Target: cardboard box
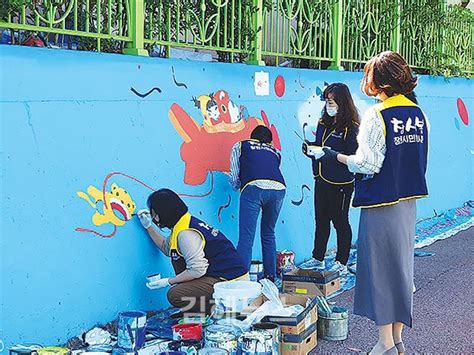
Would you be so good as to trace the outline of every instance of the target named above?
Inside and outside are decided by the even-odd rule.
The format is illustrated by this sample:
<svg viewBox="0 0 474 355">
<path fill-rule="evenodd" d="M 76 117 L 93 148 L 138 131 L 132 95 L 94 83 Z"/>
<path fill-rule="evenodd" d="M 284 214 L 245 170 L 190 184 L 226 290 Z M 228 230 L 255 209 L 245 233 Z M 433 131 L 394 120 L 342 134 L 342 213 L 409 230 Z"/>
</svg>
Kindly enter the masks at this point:
<svg viewBox="0 0 474 355">
<path fill-rule="evenodd" d="M 311 350 L 315 348 L 317 344 L 317 326 L 315 323 L 302 334 L 300 335 L 287 335 L 283 337 L 280 345 L 281 355 L 305 355 L 309 354 Z M 298 342 L 293 342 L 293 340 L 301 340 Z"/>
<path fill-rule="evenodd" d="M 316 296 L 320 295 L 327 296 L 332 294 L 340 289 L 340 280 L 338 271 L 320 271 L 304 269 L 298 269 L 283 275 L 283 290 L 285 293 L 306 295 L 311 296 Z"/>
<path fill-rule="evenodd" d="M 293 334 L 297 335 L 302 333 L 318 321 L 318 307 L 316 306 L 310 310 L 304 318 L 305 319 L 301 320 L 296 326 L 280 325 L 282 335 L 283 334 Z"/>
<path fill-rule="evenodd" d="M 300 305 L 306 308 L 298 315 L 289 317 L 277 316 L 267 316 L 262 319 L 262 322 L 271 322 L 282 326 L 282 332 L 284 327 L 293 327 L 293 329 L 289 329 L 290 334 L 299 334 L 298 329 L 306 330 L 311 325 L 310 322 L 315 319 L 317 320 L 317 300 L 318 299 L 304 295 L 284 294 L 280 294 L 280 298 L 285 306 Z M 252 302 L 250 306 L 244 309 L 241 313 L 245 315 L 251 313 L 263 304 L 267 300 L 264 296 L 260 296 Z M 308 299 L 310 299 L 310 304 L 306 306 Z"/>
</svg>

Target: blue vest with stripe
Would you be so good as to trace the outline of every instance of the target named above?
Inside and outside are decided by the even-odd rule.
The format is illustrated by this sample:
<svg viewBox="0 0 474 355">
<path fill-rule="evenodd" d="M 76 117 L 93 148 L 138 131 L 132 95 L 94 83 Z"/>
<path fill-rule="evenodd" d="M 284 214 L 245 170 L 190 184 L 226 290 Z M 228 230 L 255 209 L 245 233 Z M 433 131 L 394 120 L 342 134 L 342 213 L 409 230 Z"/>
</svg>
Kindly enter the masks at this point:
<svg viewBox="0 0 474 355">
<path fill-rule="evenodd" d="M 358 147 L 356 138 L 358 131 L 358 125 L 350 129 L 346 128 L 341 131 L 336 131 L 331 127 L 326 127 L 322 120 L 320 120 L 316 132 L 315 141 L 310 144 L 323 147 L 321 146 L 326 146 L 337 152 L 347 155 L 351 155 L 355 153 Z M 354 174 L 349 171 L 346 165 L 336 161 L 321 161 L 321 159 L 314 159 L 313 157 L 312 162 L 313 174 L 315 178 L 320 178 L 327 183 L 334 185 L 341 185 L 352 184 L 354 181 Z"/>
<path fill-rule="evenodd" d="M 240 172 L 239 176 L 242 190 L 250 183 L 256 180 L 266 180 L 275 181 L 285 185 L 285 181 L 280 170 L 281 156 L 277 149 L 270 144 L 262 143 L 253 140 L 241 141 Z"/>
<path fill-rule="evenodd" d="M 228 240 L 223 233 L 188 213 L 182 217 L 173 230 L 170 240 L 170 255 L 172 260 L 172 264 L 176 274 L 178 274 L 186 270 L 186 263 L 184 258 L 179 251 L 177 238 L 179 233 L 184 230 L 193 230 L 199 233 L 204 241 L 204 251 L 205 257 L 208 261 L 208 267 L 205 276 L 215 277 L 227 280 L 232 280 L 245 275 L 248 271 L 244 263 L 231 241 Z"/>
<path fill-rule="evenodd" d="M 357 174 L 355 185 L 355 194 L 353 202 L 353 207 L 377 207 L 395 204 L 404 200 L 423 197 L 428 195 L 427 186 L 425 176 L 427 165 L 428 143 L 428 134 L 426 120 L 422 111 L 419 107 L 402 95 L 398 95 L 388 99 L 374 107 L 385 127 L 386 150 L 384 162 L 379 173 L 371 175 L 365 175 Z"/>
</svg>

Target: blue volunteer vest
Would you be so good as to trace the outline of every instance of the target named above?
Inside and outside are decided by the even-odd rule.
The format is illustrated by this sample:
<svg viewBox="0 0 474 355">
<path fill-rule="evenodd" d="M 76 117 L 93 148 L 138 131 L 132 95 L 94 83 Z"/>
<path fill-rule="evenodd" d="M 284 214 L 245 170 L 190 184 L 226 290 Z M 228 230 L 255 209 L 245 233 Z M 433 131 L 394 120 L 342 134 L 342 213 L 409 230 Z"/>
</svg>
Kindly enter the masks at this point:
<svg viewBox="0 0 474 355">
<path fill-rule="evenodd" d="M 241 141 L 240 170 L 239 176 L 241 184 L 241 192 L 250 183 L 257 180 L 262 180 L 275 181 L 285 185 L 285 181 L 281 173 L 280 168 L 281 156 L 277 149 L 270 144 L 263 143 L 253 140 Z"/>
<path fill-rule="evenodd" d="M 384 161 L 379 173 L 372 175 L 365 175 L 357 174 L 355 185 L 355 194 L 353 202 L 353 207 L 378 207 L 396 204 L 401 201 L 428 196 L 425 174 L 427 166 L 428 142 L 428 134 L 426 120 L 422 111 L 418 106 L 401 94 L 388 99 L 374 107 L 384 125 L 387 148 Z"/>
<path fill-rule="evenodd" d="M 176 274 L 183 272 L 186 268 L 186 263 L 178 248 L 178 236 L 181 231 L 186 230 L 191 230 L 195 231 L 203 238 L 204 244 L 204 253 L 209 265 L 205 276 L 220 278 L 227 280 L 233 280 L 246 275 L 248 271 L 232 243 L 218 230 L 208 225 L 202 221 L 186 213 L 178 222 L 173 229 L 170 239 L 170 255 L 172 260 L 172 264 Z"/>
<path fill-rule="evenodd" d="M 347 128 L 339 132 L 330 127 L 326 127 L 324 123 L 320 120 L 317 127 L 315 140 L 311 145 L 331 147 L 331 149 L 343 154 L 350 155 L 354 154 L 357 149 L 356 137 L 358 128 L 350 130 Z M 315 178 L 319 177 L 324 181 L 332 185 L 346 185 L 354 183 L 354 174 L 349 171 L 346 165 L 336 161 L 321 161 L 321 159 L 312 159 L 313 174 Z"/>
</svg>

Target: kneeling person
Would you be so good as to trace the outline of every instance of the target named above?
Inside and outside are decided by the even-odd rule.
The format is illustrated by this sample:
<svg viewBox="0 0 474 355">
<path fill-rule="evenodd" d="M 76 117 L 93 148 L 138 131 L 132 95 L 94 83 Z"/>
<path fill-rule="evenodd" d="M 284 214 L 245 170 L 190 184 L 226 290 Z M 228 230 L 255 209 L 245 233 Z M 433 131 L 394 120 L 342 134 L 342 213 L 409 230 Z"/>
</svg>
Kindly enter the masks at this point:
<svg viewBox="0 0 474 355">
<path fill-rule="evenodd" d="M 161 189 L 149 195 L 147 203 L 149 210 L 143 209 L 138 212 L 139 219 L 151 238 L 164 254 L 171 257 L 176 276 L 171 278 L 163 278 L 156 282 L 146 284 L 149 288 L 154 289 L 172 286 L 167 295 L 170 303 L 174 306 L 180 308 L 186 313 L 203 313 L 210 314 L 213 303 L 212 297 L 214 284 L 221 281 L 240 279 L 246 278 L 248 271 L 232 243 L 221 232 L 190 214 L 186 205 L 176 193 L 168 189 Z M 152 221 L 160 228 L 171 228 L 171 235 L 168 240 L 152 227 Z"/>
</svg>

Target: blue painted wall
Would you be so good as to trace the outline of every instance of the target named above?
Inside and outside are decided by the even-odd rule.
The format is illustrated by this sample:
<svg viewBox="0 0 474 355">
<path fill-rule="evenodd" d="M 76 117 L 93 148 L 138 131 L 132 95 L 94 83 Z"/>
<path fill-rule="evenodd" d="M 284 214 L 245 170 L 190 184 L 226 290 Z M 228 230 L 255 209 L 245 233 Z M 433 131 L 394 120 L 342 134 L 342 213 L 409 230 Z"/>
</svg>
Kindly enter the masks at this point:
<svg viewBox="0 0 474 355">
<path fill-rule="evenodd" d="M 117 172 L 128 174 L 155 188 L 166 186 L 182 193 L 205 194 L 211 187 L 210 176 L 203 185 L 191 186 L 183 182 L 184 164 L 180 156 L 181 139 L 170 121 L 167 111 L 176 102 L 202 124 L 200 112 L 191 101 L 192 97 L 224 89 L 236 105 L 244 105 L 251 116 L 261 117 L 260 111 L 265 110 L 271 123 L 276 125 L 283 145 L 283 171 L 288 183 L 287 197 L 277 228 L 278 248 L 295 250 L 299 262 L 309 257 L 313 239 L 313 219 L 312 196 L 307 193 L 303 204 L 297 208 L 289 201 L 301 199 L 301 184 L 313 185 L 310 163 L 300 152 L 301 143 L 295 135 L 305 121 L 313 125 L 323 105 L 314 92 L 326 82 L 342 81 L 350 86 L 361 112 L 375 101 L 360 94 L 361 73 L 262 68 L 270 74 L 270 96 L 255 97 L 253 74 L 263 69 L 251 66 L 177 61 L 137 57 L 1 46 L 0 50 L 1 86 L 0 104 L 1 122 L 1 295 L 0 336 L 7 346 L 21 342 L 40 342 L 46 345 L 61 343 L 98 323 L 113 320 L 119 311 L 130 309 L 155 309 L 166 305 L 165 291 L 149 291 L 145 286 L 145 276 L 152 273 L 171 274 L 170 262 L 157 251 L 135 218 L 117 229 L 114 238 L 105 239 L 89 233 L 75 232 L 76 227 L 90 228 L 105 233 L 111 233 L 112 225 L 94 226 L 90 220 L 95 210 L 75 194 L 91 185 L 101 188 L 108 173 Z M 428 177 L 431 196 L 419 203 L 419 218 L 433 215 L 433 209 L 438 211 L 459 205 L 473 196 L 473 122 L 466 126 L 459 120 L 455 101 L 460 96 L 472 114 L 474 109 L 472 81 L 461 79 L 446 80 L 423 76 L 417 90 L 421 104 L 431 121 L 432 129 Z M 191 211 L 222 230 L 235 243 L 237 239 L 238 193 L 231 192 L 224 173 L 215 173 L 214 190 L 208 198 L 186 198 Z M 126 189 L 139 207 L 143 207 L 150 190 L 126 177 L 115 174 L 107 183 L 108 190 L 113 182 Z M 277 75 L 282 75 L 286 84 L 286 93 L 280 99 L 274 94 L 273 83 Z M 135 96 L 129 88 L 144 92 L 156 86 L 163 91 L 144 98 Z M 232 198 L 231 206 L 223 210 L 221 224 L 217 218 L 218 207 L 227 203 L 229 193 Z M 357 231 L 358 210 L 350 212 L 353 229 Z M 172 65 L 178 81 L 186 83 L 187 89 L 173 84 Z M 260 255 L 260 246 L 256 241 L 254 255 Z M 333 235 L 329 247 L 336 246 Z"/>
</svg>

